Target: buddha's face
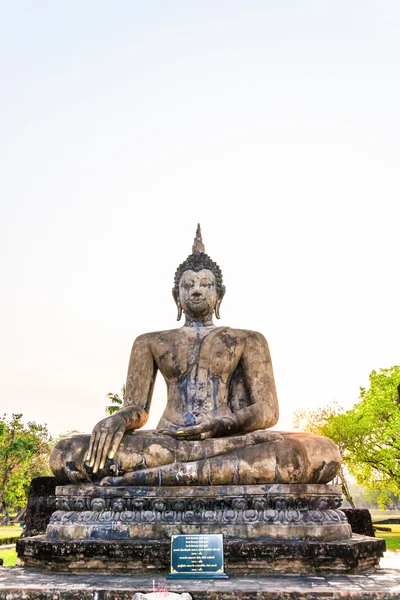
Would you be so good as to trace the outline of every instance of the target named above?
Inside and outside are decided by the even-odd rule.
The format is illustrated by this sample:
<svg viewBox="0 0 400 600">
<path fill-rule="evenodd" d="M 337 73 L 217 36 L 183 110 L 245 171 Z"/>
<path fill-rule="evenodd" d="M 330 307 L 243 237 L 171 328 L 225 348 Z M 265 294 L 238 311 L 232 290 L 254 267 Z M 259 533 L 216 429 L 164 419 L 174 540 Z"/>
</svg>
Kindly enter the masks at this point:
<svg viewBox="0 0 400 600">
<path fill-rule="evenodd" d="M 204 269 L 198 272 L 190 270 L 185 271 L 182 275 L 179 282 L 179 298 L 182 309 L 189 316 L 196 319 L 203 319 L 212 315 L 218 300 L 218 294 L 216 286 L 216 282 L 214 274 L 209 269 Z"/>
</svg>

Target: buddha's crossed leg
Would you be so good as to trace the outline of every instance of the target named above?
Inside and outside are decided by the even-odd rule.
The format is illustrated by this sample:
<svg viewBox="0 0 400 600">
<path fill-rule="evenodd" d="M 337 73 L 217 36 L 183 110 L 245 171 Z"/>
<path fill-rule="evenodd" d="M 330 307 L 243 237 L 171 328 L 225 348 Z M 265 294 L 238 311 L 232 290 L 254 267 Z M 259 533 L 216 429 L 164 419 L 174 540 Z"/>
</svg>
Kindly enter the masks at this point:
<svg viewBox="0 0 400 600">
<path fill-rule="evenodd" d="M 340 465 L 340 454 L 335 444 L 329 440 L 311 434 L 291 433 L 261 430 L 246 434 L 222 438 L 211 438 L 201 441 L 181 441 L 156 431 L 138 431 L 125 435 L 115 458 L 107 462 L 106 467 L 94 476 L 85 462 L 90 436 L 76 436 L 59 442 L 52 453 L 50 460 L 53 471 L 60 482 L 102 481 L 102 485 L 114 486 L 133 485 L 209 485 L 275 483 L 326 483 L 336 475 Z"/>
</svg>

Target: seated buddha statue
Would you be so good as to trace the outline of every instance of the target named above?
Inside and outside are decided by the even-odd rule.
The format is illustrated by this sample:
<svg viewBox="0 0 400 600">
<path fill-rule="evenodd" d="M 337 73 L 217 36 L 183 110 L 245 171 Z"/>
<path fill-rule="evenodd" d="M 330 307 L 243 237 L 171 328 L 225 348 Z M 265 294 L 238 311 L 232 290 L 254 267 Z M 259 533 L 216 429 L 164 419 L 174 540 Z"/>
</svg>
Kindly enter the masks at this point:
<svg viewBox="0 0 400 600">
<path fill-rule="evenodd" d="M 291 483 L 327 483 L 337 475 L 341 460 L 337 446 L 330 440 L 316 435 L 270 430 L 278 421 L 278 404 L 270 353 L 266 339 L 258 332 L 227 327 L 217 327 L 213 321 L 213 313 L 219 319 L 220 307 L 225 291 L 220 268 L 206 253 L 198 227 L 191 254 L 176 270 L 173 292 L 178 311 L 178 322 L 185 314 L 185 324 L 180 328 L 141 335 L 134 342 L 129 363 L 123 409 L 97 423 L 91 435 L 78 435 L 58 441 L 50 457 L 51 467 L 59 483 L 95 482 L 104 486 L 153 486 Z M 152 431 L 142 429 L 148 419 L 157 371 L 162 373 L 167 385 L 167 404 L 156 429 Z"/>
</svg>

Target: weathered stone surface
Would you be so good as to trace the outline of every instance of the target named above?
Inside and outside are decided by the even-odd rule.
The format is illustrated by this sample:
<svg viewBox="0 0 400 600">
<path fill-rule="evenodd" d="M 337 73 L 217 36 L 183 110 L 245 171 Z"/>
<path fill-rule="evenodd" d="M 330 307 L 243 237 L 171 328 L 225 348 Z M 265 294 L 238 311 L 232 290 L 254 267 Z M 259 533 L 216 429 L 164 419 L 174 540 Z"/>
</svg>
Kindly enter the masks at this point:
<svg viewBox="0 0 400 600">
<path fill-rule="evenodd" d="M 45 533 L 48 524 L 50 520 L 51 514 L 56 510 L 56 499 L 55 495 L 56 481 L 55 477 L 38 477 L 32 479 L 28 495 L 28 502 L 24 520 L 24 527 L 22 537 L 28 537 Z"/>
<path fill-rule="evenodd" d="M 301 541 L 292 540 L 287 542 L 265 539 L 228 539 L 224 541 L 225 572 L 229 575 L 237 573 L 244 574 L 286 573 L 357 572 L 369 569 L 377 565 L 385 547 L 384 540 L 356 535 L 349 540 L 333 542 Z M 90 540 L 72 541 L 51 541 L 40 535 L 35 538 L 25 538 L 18 541 L 17 549 L 26 566 L 44 568 L 56 571 L 78 572 L 87 570 L 100 572 L 143 573 L 147 572 L 160 573 L 168 573 L 170 569 L 170 539 L 147 540 L 140 538 L 135 540 L 103 541 Z"/>
<path fill-rule="evenodd" d="M 147 487 L 129 487 L 107 488 L 96 486 L 57 486 L 56 510 L 52 516 L 47 531 L 47 539 L 58 540 L 100 539 L 106 540 L 135 539 L 142 536 L 152 539 L 162 539 L 178 533 L 223 533 L 226 538 L 253 538 L 266 537 L 277 540 L 303 539 L 314 540 L 344 540 L 350 538 L 351 530 L 343 513 L 338 509 L 341 504 L 341 487 L 332 485 L 306 484 L 289 485 L 274 484 L 261 486 Z"/>
<path fill-rule="evenodd" d="M 342 511 L 345 515 L 353 532 L 354 533 L 368 536 L 375 537 L 375 535 L 372 522 L 371 515 L 368 509 L 342 509 Z"/>
<path fill-rule="evenodd" d="M 59 482 L 98 481 L 110 486 L 129 485 L 207 485 L 277 483 L 327 483 L 337 475 L 341 460 L 337 446 L 329 440 L 311 434 L 265 431 L 278 421 L 278 404 L 270 354 L 267 342 L 261 334 L 254 331 L 214 326 L 212 319 L 213 312 L 218 317 L 225 290 L 220 269 L 205 252 L 199 227 L 191 254 L 179 267 L 175 275 L 173 294 L 178 310 L 178 318 L 185 312 L 185 324 L 182 328 L 140 335 L 133 345 L 128 370 L 124 408 L 96 424 L 91 436 L 76 436 L 59 441 L 51 455 L 51 467 Z M 167 384 L 168 402 L 155 432 L 136 431 L 147 422 L 157 370 L 161 372 Z"/>
</svg>

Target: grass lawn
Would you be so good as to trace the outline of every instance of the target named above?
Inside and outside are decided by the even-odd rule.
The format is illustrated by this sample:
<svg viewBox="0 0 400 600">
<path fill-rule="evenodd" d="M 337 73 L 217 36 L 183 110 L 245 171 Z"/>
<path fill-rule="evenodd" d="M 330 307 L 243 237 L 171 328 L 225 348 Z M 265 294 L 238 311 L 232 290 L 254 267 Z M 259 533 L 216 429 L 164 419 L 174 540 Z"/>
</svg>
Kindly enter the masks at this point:
<svg viewBox="0 0 400 600">
<path fill-rule="evenodd" d="M 400 524 L 386 524 L 383 526 L 391 528 L 390 532 L 379 531 L 375 531 L 375 536 L 381 538 L 386 541 L 386 545 L 388 550 L 400 550 Z M 400 519 L 400 512 L 393 510 L 370 510 L 371 515 L 373 523 L 375 523 L 387 519 Z"/>
<path fill-rule="evenodd" d="M 390 527 L 392 531 L 388 532 L 384 532 L 376 531 L 375 532 L 376 537 L 382 538 L 386 541 L 386 545 L 388 550 L 400 550 L 400 525 L 391 524 L 386 527 Z"/>
<path fill-rule="evenodd" d="M 20 536 L 22 532 L 22 528 L 18 525 L 12 525 L 8 526 L 0 526 L 0 545 L 3 538 L 15 537 L 19 537 Z"/>
<path fill-rule="evenodd" d="M 9 526 L 0 526 L 0 546 L 3 539 L 14 537 L 19 537 L 22 532 L 22 528 L 18 525 L 11 525 Z M 0 558 L 4 560 L 3 566 L 16 566 L 17 554 L 14 546 L 13 548 L 6 548 L 0 549 Z"/>
<path fill-rule="evenodd" d="M 16 551 L 14 546 L 14 548 L 0 549 L 0 558 L 2 558 L 4 562 L 3 566 L 7 567 L 11 567 L 16 565 L 17 555 Z"/>
</svg>

